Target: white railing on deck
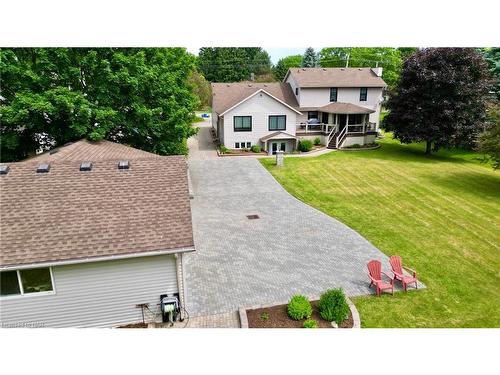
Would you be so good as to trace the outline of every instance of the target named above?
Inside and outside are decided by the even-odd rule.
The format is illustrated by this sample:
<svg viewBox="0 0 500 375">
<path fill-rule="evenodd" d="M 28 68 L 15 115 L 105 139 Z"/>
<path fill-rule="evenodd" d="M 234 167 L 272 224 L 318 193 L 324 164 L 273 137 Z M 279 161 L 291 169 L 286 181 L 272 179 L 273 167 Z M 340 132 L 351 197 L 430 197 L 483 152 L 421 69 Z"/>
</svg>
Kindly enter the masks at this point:
<svg viewBox="0 0 500 375">
<path fill-rule="evenodd" d="M 329 145 L 332 139 L 336 133 L 337 131 L 337 125 L 333 125 L 331 130 L 329 134 L 328 135 L 326 145 Z"/>
<path fill-rule="evenodd" d="M 345 126 L 339 134 L 336 139 L 336 148 L 338 149 L 339 147 L 342 143 L 346 136 L 347 132 L 348 126 Z"/>
</svg>

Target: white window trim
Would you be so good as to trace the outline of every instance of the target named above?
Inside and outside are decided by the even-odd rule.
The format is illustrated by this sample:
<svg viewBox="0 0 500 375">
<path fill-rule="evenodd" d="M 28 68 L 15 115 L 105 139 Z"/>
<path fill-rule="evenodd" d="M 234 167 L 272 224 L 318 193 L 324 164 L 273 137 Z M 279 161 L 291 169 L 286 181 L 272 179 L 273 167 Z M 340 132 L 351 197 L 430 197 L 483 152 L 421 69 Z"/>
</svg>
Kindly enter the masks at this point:
<svg viewBox="0 0 500 375">
<path fill-rule="evenodd" d="M 0 296 L 0 300 L 8 299 L 25 298 L 33 297 L 37 296 L 54 295 L 56 294 L 56 290 L 53 273 L 52 267 L 42 267 L 45 268 L 49 268 L 49 271 L 51 279 L 52 287 L 52 291 L 39 292 L 31 293 L 24 293 L 24 290 L 20 274 L 20 270 L 15 270 L 20 288 L 20 294 L 15 294 L 3 296 Z"/>
</svg>

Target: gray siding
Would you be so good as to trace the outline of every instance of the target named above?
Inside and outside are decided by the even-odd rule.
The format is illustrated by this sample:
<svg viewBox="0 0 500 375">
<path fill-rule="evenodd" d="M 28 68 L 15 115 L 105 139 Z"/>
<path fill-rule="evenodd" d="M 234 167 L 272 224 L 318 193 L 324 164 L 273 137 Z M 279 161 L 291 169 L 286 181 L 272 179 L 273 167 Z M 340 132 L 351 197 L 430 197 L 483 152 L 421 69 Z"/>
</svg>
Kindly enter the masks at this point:
<svg viewBox="0 0 500 375">
<path fill-rule="evenodd" d="M 126 323 L 142 321 L 141 310 L 135 305 L 148 302 L 151 310 L 156 312 L 160 294 L 178 292 L 175 257 L 171 255 L 154 256 L 62 266 L 52 268 L 56 293 L 51 295 L 5 297 L 0 299 L 0 320 L 3 325 L 34 322 L 45 327 L 109 327 Z"/>
</svg>

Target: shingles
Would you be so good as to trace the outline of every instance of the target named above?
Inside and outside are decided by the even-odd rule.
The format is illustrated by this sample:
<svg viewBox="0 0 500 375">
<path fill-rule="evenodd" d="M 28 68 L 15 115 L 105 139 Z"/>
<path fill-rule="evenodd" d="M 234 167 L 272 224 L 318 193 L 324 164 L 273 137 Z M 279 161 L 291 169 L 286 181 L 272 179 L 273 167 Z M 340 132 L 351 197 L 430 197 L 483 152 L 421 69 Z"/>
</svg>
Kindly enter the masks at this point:
<svg viewBox="0 0 500 375">
<path fill-rule="evenodd" d="M 380 76 L 379 78 L 370 68 L 290 68 L 289 73 L 297 82 L 300 88 L 306 88 L 337 87 L 383 87 L 387 86 Z"/>
<path fill-rule="evenodd" d="M 340 114 L 366 114 L 372 113 L 376 112 L 372 109 L 360 106 L 355 105 L 351 103 L 332 102 L 322 107 L 315 109 L 324 112 Z"/>
<path fill-rule="evenodd" d="M 259 90 L 262 89 L 294 108 L 298 108 L 298 104 L 289 83 L 266 83 L 240 82 L 237 83 L 212 83 L 212 106 L 214 111 L 219 114 L 225 111 L 254 93 Z"/>
<path fill-rule="evenodd" d="M 10 170 L 8 175 L 0 176 L 0 266 L 15 265 L 113 255 L 117 255 L 193 247 L 193 241 L 186 161 L 184 156 L 160 156 L 108 142 L 95 145 L 82 141 L 69 146 L 69 151 L 62 148 L 59 152 L 44 158 L 37 157 L 23 162 L 9 164 Z M 42 160 L 51 164 L 49 173 L 36 174 L 36 165 Z M 116 165 L 119 159 L 131 160 L 129 170 L 119 170 Z M 92 161 L 92 170 L 85 172 L 79 170 L 81 161 Z"/>
</svg>

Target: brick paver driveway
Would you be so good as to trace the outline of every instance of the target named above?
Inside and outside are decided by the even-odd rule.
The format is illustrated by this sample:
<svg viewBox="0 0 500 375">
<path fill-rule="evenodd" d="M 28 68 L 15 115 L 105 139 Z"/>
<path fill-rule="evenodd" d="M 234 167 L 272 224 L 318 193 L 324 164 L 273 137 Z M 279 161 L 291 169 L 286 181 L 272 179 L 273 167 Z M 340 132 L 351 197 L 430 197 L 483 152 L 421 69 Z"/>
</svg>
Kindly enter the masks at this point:
<svg viewBox="0 0 500 375">
<path fill-rule="evenodd" d="M 379 259 L 383 261 L 387 270 L 387 257 L 357 233 L 336 220 L 299 201 L 287 193 L 255 158 L 220 158 L 209 160 L 196 160 L 190 157 L 189 164 L 194 193 L 192 210 L 196 252 L 187 255 L 185 265 L 188 303 L 186 307 L 192 316 L 216 314 L 233 311 L 239 308 L 284 301 L 297 292 L 314 298 L 329 288 L 342 287 L 349 296 L 369 293 L 366 270 L 366 263 L 371 259 Z M 259 219 L 249 220 L 246 215 L 259 215 Z"/>
</svg>

